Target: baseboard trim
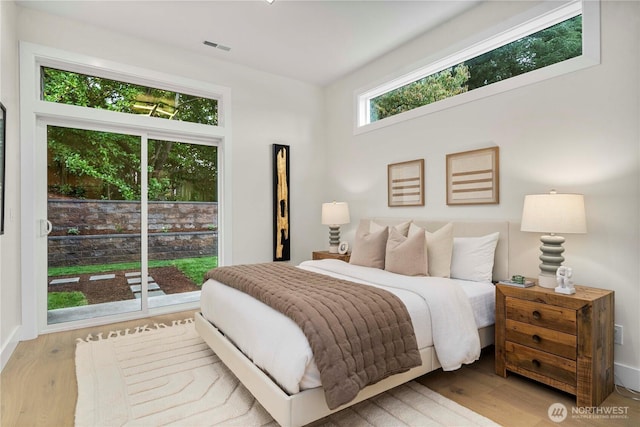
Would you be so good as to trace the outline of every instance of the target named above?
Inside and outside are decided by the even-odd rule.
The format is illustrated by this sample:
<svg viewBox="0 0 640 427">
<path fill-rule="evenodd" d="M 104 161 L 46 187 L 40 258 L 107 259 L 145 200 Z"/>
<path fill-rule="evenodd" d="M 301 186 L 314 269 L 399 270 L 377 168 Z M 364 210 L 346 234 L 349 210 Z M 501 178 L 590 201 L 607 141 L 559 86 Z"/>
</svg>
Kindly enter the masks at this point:
<svg viewBox="0 0 640 427">
<path fill-rule="evenodd" d="M 625 365 L 618 363 L 614 363 L 614 368 L 615 378 L 614 380 L 615 384 L 637 391 L 640 391 L 640 368 L 633 367 Z"/>
<path fill-rule="evenodd" d="M 20 325 L 13 330 L 8 339 L 6 343 L 0 351 L 0 372 L 3 370 L 6 364 L 17 347 L 19 342 L 20 332 Z"/>
</svg>

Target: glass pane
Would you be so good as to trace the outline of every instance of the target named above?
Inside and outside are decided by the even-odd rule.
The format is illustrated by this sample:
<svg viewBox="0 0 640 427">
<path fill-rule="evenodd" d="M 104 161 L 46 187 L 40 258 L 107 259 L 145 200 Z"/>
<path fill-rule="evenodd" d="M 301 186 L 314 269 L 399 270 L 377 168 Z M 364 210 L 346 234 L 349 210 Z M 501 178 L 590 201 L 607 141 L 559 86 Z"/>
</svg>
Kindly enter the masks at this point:
<svg viewBox="0 0 640 427">
<path fill-rule="evenodd" d="M 500 47 L 449 68 L 425 77 L 371 99 L 369 121 L 373 122 L 463 93 L 576 57 L 582 55 L 582 14 Z"/>
<path fill-rule="evenodd" d="M 161 285 L 157 293 L 150 292 L 150 306 L 160 306 L 185 302 L 198 301 L 204 275 L 208 270 L 217 266 L 218 244 L 217 147 L 159 140 L 148 140 L 149 176 L 148 192 L 149 204 L 149 275 L 158 281 L 163 279 L 171 283 L 171 288 L 165 288 Z"/>
<path fill-rule="evenodd" d="M 203 124 L 218 125 L 218 102 L 214 99 L 210 99 L 149 87 L 46 67 L 42 67 L 41 71 L 42 79 L 42 99 L 46 101 L 148 116 Z"/>
<path fill-rule="evenodd" d="M 48 193 L 47 214 L 53 228 L 48 237 L 48 324 L 58 323 L 141 310 L 140 294 L 141 272 L 141 223 L 140 182 L 141 146 L 139 137 L 122 134 L 52 126 L 47 127 L 48 166 Z"/>
<path fill-rule="evenodd" d="M 576 57 L 582 55 L 582 15 L 570 19 L 525 37 L 464 62 L 469 68 L 468 91 L 484 86 Z"/>
</svg>

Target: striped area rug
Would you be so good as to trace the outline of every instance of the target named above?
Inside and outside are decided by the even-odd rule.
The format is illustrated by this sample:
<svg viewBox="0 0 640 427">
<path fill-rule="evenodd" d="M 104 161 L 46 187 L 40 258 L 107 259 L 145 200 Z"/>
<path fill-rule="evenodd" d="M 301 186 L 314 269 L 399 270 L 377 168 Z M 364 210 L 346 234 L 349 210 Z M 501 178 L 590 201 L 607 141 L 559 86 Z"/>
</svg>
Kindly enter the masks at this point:
<svg viewBox="0 0 640 427">
<path fill-rule="evenodd" d="M 153 426 L 168 425 L 196 427 L 201 426 L 276 426 L 278 425 L 204 342 L 195 331 L 192 318 L 169 326 L 163 325 L 144 326 L 131 330 L 112 332 L 105 337 L 101 335 L 78 341 L 75 360 L 78 385 L 78 398 L 74 423 L 79 427 L 111 426 Z M 493 422 L 415 382 L 411 382 L 325 418 L 313 425 L 360 426 L 497 426 Z"/>
</svg>

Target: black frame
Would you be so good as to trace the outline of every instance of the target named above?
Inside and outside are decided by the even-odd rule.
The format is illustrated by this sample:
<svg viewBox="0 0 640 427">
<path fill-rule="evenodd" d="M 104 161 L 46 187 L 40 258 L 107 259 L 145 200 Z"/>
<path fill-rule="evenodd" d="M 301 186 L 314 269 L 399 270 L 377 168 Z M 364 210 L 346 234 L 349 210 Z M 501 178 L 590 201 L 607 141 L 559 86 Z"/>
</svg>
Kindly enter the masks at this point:
<svg viewBox="0 0 640 427">
<path fill-rule="evenodd" d="M 291 230 L 290 223 L 290 181 L 289 177 L 290 171 L 290 147 L 286 145 L 273 144 L 273 151 L 272 155 L 273 167 L 273 261 L 290 261 L 290 234 Z M 279 161 L 279 155 L 284 156 L 284 162 Z M 281 192 L 286 192 L 286 194 L 281 194 Z"/>
<path fill-rule="evenodd" d="M 0 107 L 2 116 L 0 122 L 0 193 L 0 235 L 4 234 L 5 204 L 5 180 L 6 150 L 6 109 L 2 103 L 0 103 Z"/>
</svg>

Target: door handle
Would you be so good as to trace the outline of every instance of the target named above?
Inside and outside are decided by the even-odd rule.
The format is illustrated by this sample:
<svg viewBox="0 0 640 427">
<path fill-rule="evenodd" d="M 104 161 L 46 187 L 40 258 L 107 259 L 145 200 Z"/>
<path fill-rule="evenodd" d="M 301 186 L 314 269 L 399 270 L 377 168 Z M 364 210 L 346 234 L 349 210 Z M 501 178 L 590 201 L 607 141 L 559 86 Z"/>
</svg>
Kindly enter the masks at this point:
<svg viewBox="0 0 640 427">
<path fill-rule="evenodd" d="M 46 236 L 50 234 L 52 230 L 52 224 L 49 220 L 45 219 L 41 219 L 43 220 L 40 220 L 40 235 L 42 236 Z"/>
</svg>

